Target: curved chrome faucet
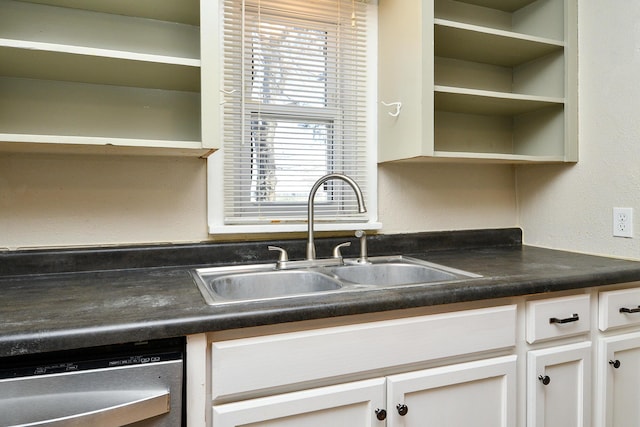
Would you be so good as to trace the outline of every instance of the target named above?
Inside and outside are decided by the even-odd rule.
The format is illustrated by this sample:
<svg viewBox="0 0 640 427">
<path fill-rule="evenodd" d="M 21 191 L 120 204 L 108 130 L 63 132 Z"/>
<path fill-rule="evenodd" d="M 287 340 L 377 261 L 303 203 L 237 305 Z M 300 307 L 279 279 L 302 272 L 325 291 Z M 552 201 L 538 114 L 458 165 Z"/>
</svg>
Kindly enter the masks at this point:
<svg viewBox="0 0 640 427">
<path fill-rule="evenodd" d="M 317 180 L 310 191 L 308 201 L 308 230 L 307 253 L 307 260 L 314 260 L 316 255 L 314 240 L 314 201 L 316 193 L 320 186 L 326 182 L 333 179 L 339 179 L 344 181 L 351 186 L 355 193 L 357 200 L 359 213 L 365 213 L 367 210 L 364 201 L 364 197 L 360 188 L 356 182 L 351 178 L 343 174 L 333 173 L 324 176 Z"/>
</svg>

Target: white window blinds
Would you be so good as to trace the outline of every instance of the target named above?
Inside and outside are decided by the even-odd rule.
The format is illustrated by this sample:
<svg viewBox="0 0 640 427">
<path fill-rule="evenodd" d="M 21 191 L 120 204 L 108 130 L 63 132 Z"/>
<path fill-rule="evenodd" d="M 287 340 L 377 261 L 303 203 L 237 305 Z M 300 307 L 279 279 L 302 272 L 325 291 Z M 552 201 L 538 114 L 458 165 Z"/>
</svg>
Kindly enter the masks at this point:
<svg viewBox="0 0 640 427">
<path fill-rule="evenodd" d="M 269 224 L 306 221 L 306 204 L 309 191 L 316 180 L 327 173 L 345 173 L 356 181 L 366 195 L 369 191 L 371 166 L 368 155 L 367 126 L 367 4 L 360 0 L 223 0 L 223 96 L 224 224 Z M 353 190 L 342 181 L 330 181 L 316 193 L 316 222 L 366 222 L 369 214 L 359 214 Z"/>
</svg>

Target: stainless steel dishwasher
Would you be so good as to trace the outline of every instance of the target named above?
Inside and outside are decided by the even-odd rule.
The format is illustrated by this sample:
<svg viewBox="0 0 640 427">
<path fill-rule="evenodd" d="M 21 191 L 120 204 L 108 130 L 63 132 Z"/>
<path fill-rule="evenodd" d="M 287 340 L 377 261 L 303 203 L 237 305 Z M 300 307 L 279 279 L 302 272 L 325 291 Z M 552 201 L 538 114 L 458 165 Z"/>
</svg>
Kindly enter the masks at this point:
<svg viewBox="0 0 640 427">
<path fill-rule="evenodd" d="M 184 425 L 185 416 L 183 407 L 184 339 L 169 339 L 42 354 L 0 359 L 0 426 L 28 426 L 69 427 L 74 426 L 109 427 L 129 426 L 142 427 L 176 427 Z"/>
</svg>

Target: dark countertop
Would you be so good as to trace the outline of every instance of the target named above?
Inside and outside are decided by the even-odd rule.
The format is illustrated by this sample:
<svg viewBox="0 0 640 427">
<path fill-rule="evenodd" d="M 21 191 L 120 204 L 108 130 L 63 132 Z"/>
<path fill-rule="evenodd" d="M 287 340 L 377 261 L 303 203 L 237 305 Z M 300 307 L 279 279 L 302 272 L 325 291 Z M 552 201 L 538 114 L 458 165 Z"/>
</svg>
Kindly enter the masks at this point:
<svg viewBox="0 0 640 427">
<path fill-rule="evenodd" d="M 123 257 L 120 249 L 108 257 L 111 261 L 106 270 L 67 271 L 67 262 L 79 270 L 76 261 L 69 262 L 70 251 L 48 252 L 46 256 L 56 260 L 59 271 L 51 271 L 50 262 L 44 262 L 43 254 L 0 253 L 0 263 L 5 269 L 0 272 L 0 357 L 178 336 L 210 331 L 444 304 L 574 289 L 640 280 L 640 262 L 593 256 L 526 246 L 519 244 L 519 229 L 510 229 L 497 239 L 485 239 L 479 234 L 473 235 L 471 241 L 439 235 L 435 240 L 438 251 L 425 243 L 434 243 L 432 235 L 405 236 L 403 254 L 479 274 L 484 277 L 447 284 L 401 287 L 331 294 L 218 306 L 207 306 L 189 274 L 190 264 L 163 267 L 148 264 L 172 265 L 172 260 L 148 256 L 144 262 L 134 256 Z M 397 237 L 389 244 L 390 237 L 372 236 L 370 246 L 372 255 L 398 254 Z M 233 244 L 236 252 L 225 249 L 226 256 L 255 262 L 254 253 L 267 243 Z M 345 239 L 327 239 L 326 247 Z M 37 273 L 25 275 L 24 264 Z M 147 264 L 142 268 L 132 268 L 126 264 Z M 34 266 L 39 262 L 45 267 L 45 273 Z M 141 248 L 128 248 L 132 253 L 139 254 Z M 132 259 L 114 263 L 113 258 Z M 187 248 L 170 248 L 195 250 L 192 244 Z M 220 257 L 218 263 L 230 262 Z M 209 250 L 216 245 L 204 244 Z M 6 263 L 13 263 L 14 268 L 8 268 Z M 191 256 L 190 261 L 201 261 Z M 167 248 L 153 248 L 162 251 Z"/>
</svg>

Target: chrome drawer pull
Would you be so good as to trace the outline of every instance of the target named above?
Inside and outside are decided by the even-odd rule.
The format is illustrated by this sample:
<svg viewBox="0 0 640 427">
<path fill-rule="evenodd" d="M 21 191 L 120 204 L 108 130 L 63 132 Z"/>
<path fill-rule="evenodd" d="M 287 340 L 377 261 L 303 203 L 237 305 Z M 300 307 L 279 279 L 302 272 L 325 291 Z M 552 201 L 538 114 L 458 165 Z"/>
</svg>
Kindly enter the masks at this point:
<svg viewBox="0 0 640 427">
<path fill-rule="evenodd" d="M 579 320 L 579 318 L 578 314 L 573 314 L 573 316 L 568 318 L 560 319 L 554 317 L 549 319 L 549 323 L 551 324 L 555 323 L 559 324 L 563 324 L 573 322 L 575 322 Z"/>
<path fill-rule="evenodd" d="M 619 309 L 619 312 L 622 313 L 640 313 L 640 306 L 636 307 L 638 308 L 629 309 L 624 307 Z"/>
</svg>

